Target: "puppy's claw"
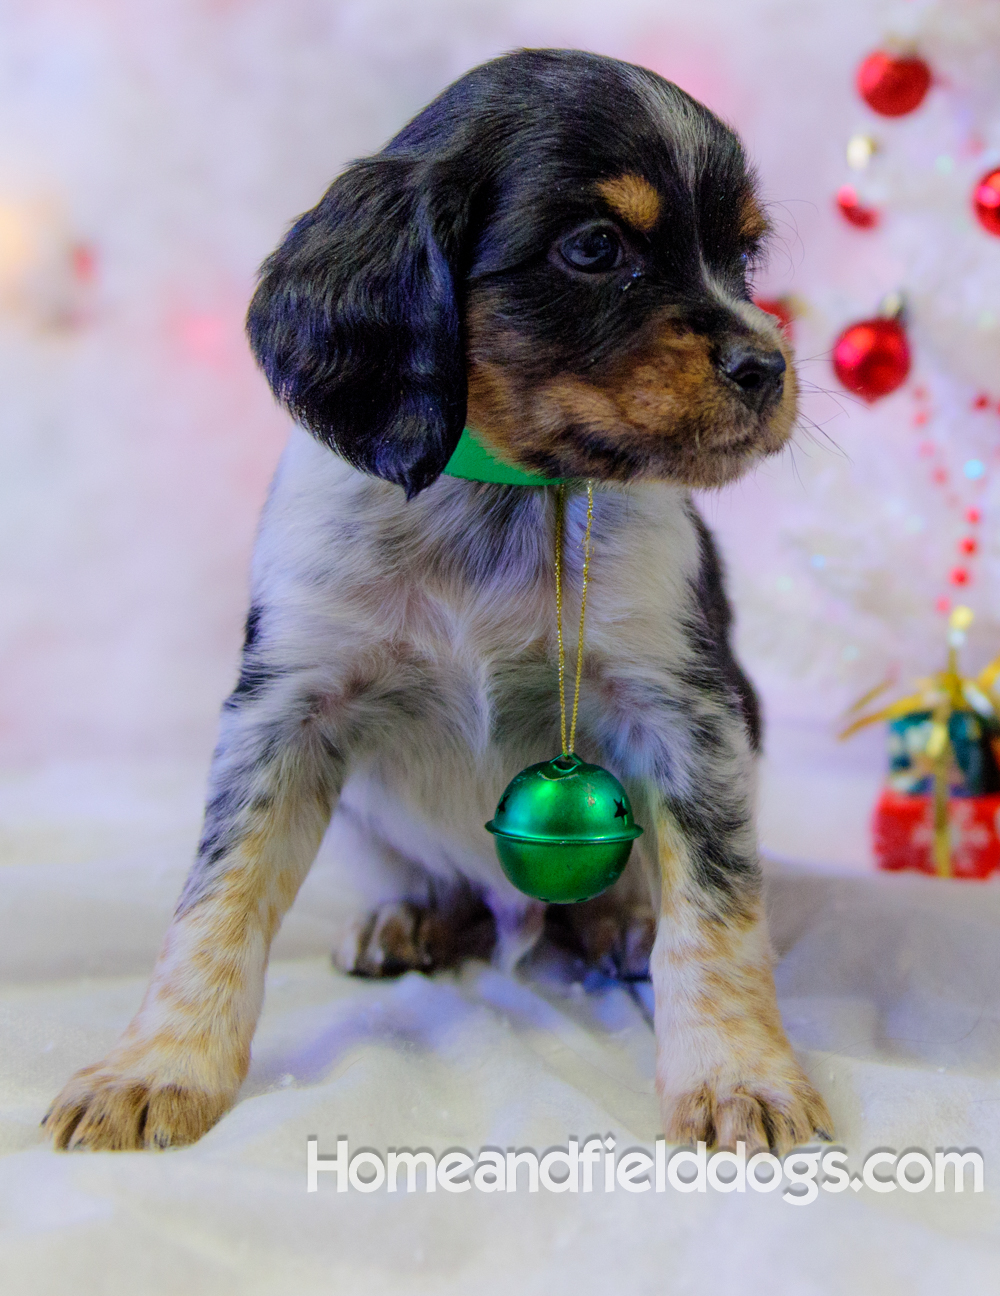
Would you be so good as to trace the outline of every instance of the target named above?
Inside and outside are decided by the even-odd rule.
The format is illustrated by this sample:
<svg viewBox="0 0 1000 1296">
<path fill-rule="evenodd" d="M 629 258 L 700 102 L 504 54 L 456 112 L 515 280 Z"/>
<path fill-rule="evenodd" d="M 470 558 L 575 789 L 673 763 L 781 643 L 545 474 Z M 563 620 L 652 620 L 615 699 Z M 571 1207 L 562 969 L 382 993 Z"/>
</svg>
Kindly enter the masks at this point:
<svg viewBox="0 0 1000 1296">
<path fill-rule="evenodd" d="M 823 1100 L 812 1086 L 803 1077 L 782 1092 L 776 1088 L 737 1085 L 729 1089 L 707 1082 L 698 1089 L 675 1097 L 662 1097 L 667 1141 L 683 1144 L 694 1144 L 703 1141 L 711 1147 L 734 1149 L 739 1141 L 745 1143 L 748 1153 L 770 1150 L 779 1156 L 818 1137 L 830 1142 L 831 1120 Z"/>
<path fill-rule="evenodd" d="M 163 1084 L 116 1074 L 109 1069 L 87 1068 L 71 1079 L 41 1122 L 57 1150 L 93 1150 L 120 1151 L 181 1146 L 194 1142 L 207 1131 L 229 1107 L 231 1098 L 173 1084 Z"/>
</svg>

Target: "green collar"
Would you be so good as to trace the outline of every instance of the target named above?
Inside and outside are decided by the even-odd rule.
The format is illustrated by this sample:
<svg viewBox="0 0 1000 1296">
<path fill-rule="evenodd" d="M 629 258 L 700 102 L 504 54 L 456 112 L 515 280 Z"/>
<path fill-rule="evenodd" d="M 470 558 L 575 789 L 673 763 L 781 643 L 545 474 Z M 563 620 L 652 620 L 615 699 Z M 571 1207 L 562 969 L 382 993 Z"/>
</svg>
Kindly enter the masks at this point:
<svg viewBox="0 0 1000 1296">
<path fill-rule="evenodd" d="M 465 427 L 456 448 L 443 471 L 448 475 L 475 481 L 521 486 L 544 486 L 561 484 L 565 478 L 551 478 L 521 470 L 498 459 L 476 437 L 471 428 Z"/>
</svg>

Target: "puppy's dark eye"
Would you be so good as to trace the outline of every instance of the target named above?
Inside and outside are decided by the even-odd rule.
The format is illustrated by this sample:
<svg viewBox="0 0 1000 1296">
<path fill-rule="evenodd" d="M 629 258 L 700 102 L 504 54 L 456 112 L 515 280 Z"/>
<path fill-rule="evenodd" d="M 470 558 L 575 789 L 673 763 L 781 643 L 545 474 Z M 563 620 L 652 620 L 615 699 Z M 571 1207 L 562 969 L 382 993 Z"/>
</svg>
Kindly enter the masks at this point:
<svg viewBox="0 0 1000 1296">
<path fill-rule="evenodd" d="M 623 248 L 618 232 L 610 225 L 602 224 L 589 226 L 571 234 L 560 242 L 557 249 L 565 262 L 575 269 L 591 273 L 608 272 L 618 267 L 623 257 Z"/>
</svg>

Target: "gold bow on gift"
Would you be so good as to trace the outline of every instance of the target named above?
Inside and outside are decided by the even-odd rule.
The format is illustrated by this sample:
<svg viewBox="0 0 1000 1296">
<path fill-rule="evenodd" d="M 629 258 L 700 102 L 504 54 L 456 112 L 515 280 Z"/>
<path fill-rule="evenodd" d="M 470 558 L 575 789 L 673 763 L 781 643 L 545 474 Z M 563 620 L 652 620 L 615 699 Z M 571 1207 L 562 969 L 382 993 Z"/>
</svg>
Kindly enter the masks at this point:
<svg viewBox="0 0 1000 1296">
<path fill-rule="evenodd" d="M 872 723 L 892 720 L 919 711 L 931 712 L 931 732 L 924 751 L 933 779 L 933 857 L 936 874 L 946 877 L 952 875 L 948 826 L 949 772 L 954 755 L 948 723 L 953 712 L 971 710 L 994 725 L 1000 724 L 1000 656 L 995 659 L 974 679 L 961 676 L 958 667 L 958 648 L 965 642 L 965 633 L 974 618 L 969 607 L 960 606 L 954 609 L 949 617 L 948 658 L 945 670 L 917 682 L 918 691 L 875 712 L 856 717 L 838 736 L 843 740 Z M 865 708 L 893 682 L 886 680 L 864 695 L 847 713 L 852 716 Z"/>
</svg>

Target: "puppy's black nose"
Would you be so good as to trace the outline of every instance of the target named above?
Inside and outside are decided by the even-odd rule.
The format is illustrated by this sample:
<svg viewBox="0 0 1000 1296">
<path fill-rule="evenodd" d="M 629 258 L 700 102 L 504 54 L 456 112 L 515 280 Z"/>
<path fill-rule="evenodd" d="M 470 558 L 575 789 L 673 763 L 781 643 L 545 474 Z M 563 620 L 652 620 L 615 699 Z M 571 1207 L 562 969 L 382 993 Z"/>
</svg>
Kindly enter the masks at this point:
<svg viewBox="0 0 1000 1296">
<path fill-rule="evenodd" d="M 778 350 L 765 350 L 741 341 L 730 346 L 722 355 L 719 362 L 720 371 L 739 388 L 743 400 L 759 413 L 764 406 L 780 397 L 783 387 L 786 364 L 783 354 Z"/>
</svg>

